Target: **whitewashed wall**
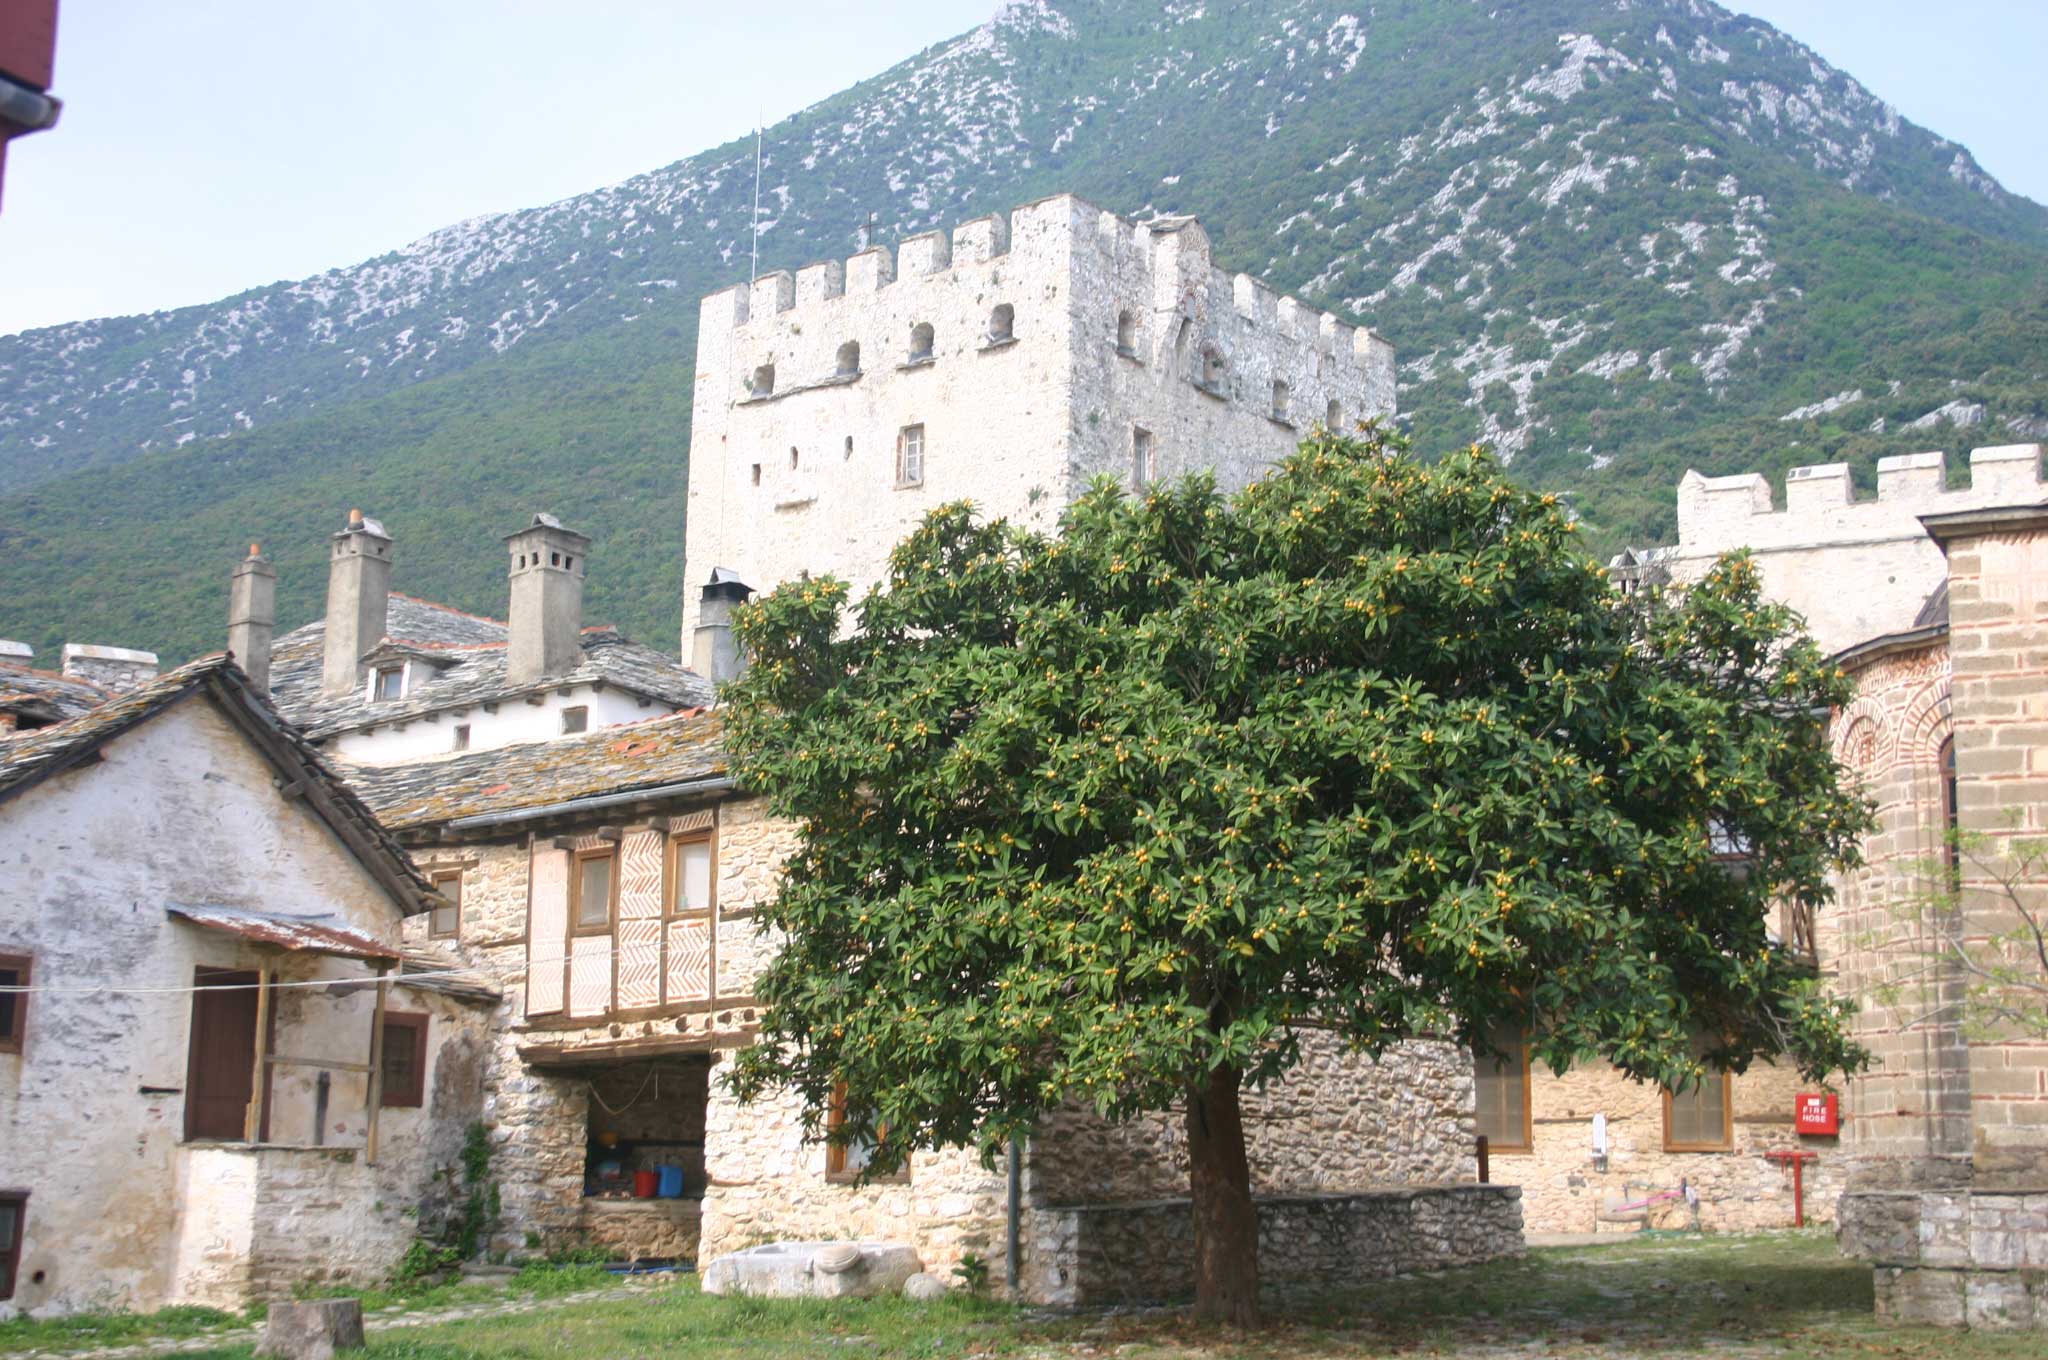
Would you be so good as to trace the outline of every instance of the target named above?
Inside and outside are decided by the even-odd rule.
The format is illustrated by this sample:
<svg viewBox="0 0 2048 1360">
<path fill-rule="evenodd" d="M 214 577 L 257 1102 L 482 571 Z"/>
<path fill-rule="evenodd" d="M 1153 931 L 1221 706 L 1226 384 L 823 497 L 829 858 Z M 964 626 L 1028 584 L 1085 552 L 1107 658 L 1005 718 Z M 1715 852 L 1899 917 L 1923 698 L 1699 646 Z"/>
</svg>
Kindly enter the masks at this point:
<svg viewBox="0 0 2048 1360">
<path fill-rule="evenodd" d="M 277 913 L 337 913 L 354 926 L 397 939 L 398 910 L 325 827 L 275 788 L 272 769 L 203 698 L 193 697 L 103 746 L 104 761 L 65 772 L 0 806 L 0 952 L 31 953 L 36 987 L 163 989 L 147 995 L 37 994 L 29 1002 L 24 1052 L 0 1056 L 0 1183 L 31 1190 L 15 1308 L 44 1314 L 94 1307 L 150 1308 L 189 1294 L 176 1276 L 181 1265 L 210 1256 L 217 1282 L 221 1257 L 248 1229 L 228 1227 L 250 1170 L 191 1164 L 182 1138 L 194 967 L 253 967 L 257 957 L 235 938 L 170 919 L 165 904 L 220 904 Z M 394 1255 L 414 1229 L 399 1214 L 433 1158 L 449 1151 L 423 1110 L 385 1110 L 381 1175 L 392 1189 L 381 1209 L 370 1196 L 342 1204 L 359 1256 L 339 1264 L 369 1270 L 371 1253 Z M 332 998 L 294 991 L 279 1007 L 277 1051 L 361 1060 L 368 1054 L 371 996 Z M 304 1139 L 311 1136 L 311 1073 L 279 1073 L 272 1135 Z M 362 1078 L 336 1073 L 326 1140 L 360 1144 L 364 1116 Z M 445 1002 L 394 989 L 394 1008 L 430 1011 L 430 1061 L 438 1061 L 443 1040 L 476 1023 Z M 288 976 L 362 978 L 363 964 L 295 957 Z"/>
<path fill-rule="evenodd" d="M 575 686 L 543 693 L 536 704 L 521 698 L 496 704 L 494 713 L 479 705 L 340 734 L 327 747 L 346 760 L 367 765 L 390 765 L 454 753 L 455 727 L 466 724 L 471 728 L 469 751 L 488 750 L 513 744 L 552 740 L 562 735 L 562 711 L 573 706 L 588 706 L 590 730 L 643 720 L 675 711 L 672 705 L 646 700 L 614 687 Z"/>
</svg>

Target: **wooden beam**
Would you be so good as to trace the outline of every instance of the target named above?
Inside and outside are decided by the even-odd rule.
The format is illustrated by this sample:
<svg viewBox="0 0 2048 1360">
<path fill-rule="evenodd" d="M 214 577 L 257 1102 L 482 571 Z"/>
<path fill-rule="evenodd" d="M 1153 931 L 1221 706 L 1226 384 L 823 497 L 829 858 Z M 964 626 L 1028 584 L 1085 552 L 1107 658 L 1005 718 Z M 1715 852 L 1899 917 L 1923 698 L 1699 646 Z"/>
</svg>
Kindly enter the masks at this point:
<svg viewBox="0 0 2048 1360">
<path fill-rule="evenodd" d="M 269 1034 L 273 987 L 271 964 L 262 961 L 258 967 L 258 986 L 254 1057 L 252 1068 L 252 1094 L 246 1111 L 244 1141 L 254 1144 L 261 1141 L 267 1110 L 267 1091 Z"/>
<path fill-rule="evenodd" d="M 368 1063 L 355 1063 L 338 1060 L 297 1057 L 271 1053 L 266 1060 L 272 1065 L 298 1066 L 355 1073 L 369 1073 L 372 1069 Z"/>
<path fill-rule="evenodd" d="M 378 967 L 377 991 L 373 1012 L 368 1065 L 367 1125 L 365 1162 L 373 1166 L 377 1162 L 379 1139 L 379 1117 L 381 1107 L 383 1068 L 384 1026 L 390 984 L 388 976 L 390 965 L 381 963 Z"/>
</svg>

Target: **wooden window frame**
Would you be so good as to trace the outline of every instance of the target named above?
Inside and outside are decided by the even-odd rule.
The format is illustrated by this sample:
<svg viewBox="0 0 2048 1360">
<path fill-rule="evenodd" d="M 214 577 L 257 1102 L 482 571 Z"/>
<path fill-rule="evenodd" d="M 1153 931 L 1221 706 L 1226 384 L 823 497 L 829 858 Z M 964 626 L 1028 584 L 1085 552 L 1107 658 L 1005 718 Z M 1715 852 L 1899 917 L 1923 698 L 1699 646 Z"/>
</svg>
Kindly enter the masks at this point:
<svg viewBox="0 0 2048 1360">
<path fill-rule="evenodd" d="M 437 930 L 434 923 L 439 908 L 431 908 L 428 914 L 428 935 L 430 939 L 459 939 L 461 933 L 464 871 L 460 869 L 443 869 L 429 871 L 429 883 L 436 892 L 441 893 L 441 884 L 452 881 L 457 889 L 452 900 L 455 912 L 453 929 L 446 931 Z"/>
<path fill-rule="evenodd" d="M 24 1051 L 26 1029 L 32 993 L 24 991 L 13 994 L 14 1016 L 11 1031 L 0 1033 L 0 1052 L 18 1054 Z M 15 985 L 25 988 L 32 986 L 33 960 L 30 954 L 0 954 L 0 967 L 17 969 L 19 977 Z"/>
<path fill-rule="evenodd" d="M 403 665 L 392 666 L 388 665 L 372 668 L 371 681 L 371 702 L 395 702 L 405 697 L 405 669 Z M 396 676 L 396 691 L 388 696 L 383 693 L 383 682 L 386 676 Z"/>
<path fill-rule="evenodd" d="M 701 830 L 671 835 L 666 848 L 666 885 L 663 904 L 663 917 L 668 920 L 711 920 L 716 918 L 718 903 L 718 848 L 715 824 Z M 683 888 L 682 852 L 684 847 L 696 844 L 706 845 L 710 854 L 709 903 L 703 908 L 684 908 L 680 905 Z"/>
<path fill-rule="evenodd" d="M 395 1028 L 410 1031 L 414 1059 L 412 1084 L 404 1088 L 395 1087 L 387 1078 L 381 1085 L 380 1107 L 385 1108 L 421 1108 L 424 1104 L 430 1018 L 429 1013 L 386 1010 L 382 1018 L 386 1034 L 383 1052 L 388 1055 L 393 1050 L 389 1031 Z"/>
<path fill-rule="evenodd" d="M 1534 1152 L 1533 1133 L 1533 1093 L 1532 1068 L 1529 1045 L 1525 1039 L 1516 1046 L 1519 1056 L 1522 1091 L 1522 1134 L 1519 1144 L 1496 1143 L 1488 1139 L 1488 1156 L 1499 1154 L 1528 1154 Z M 1486 1059 L 1475 1050 L 1475 1082 L 1477 1064 Z"/>
<path fill-rule="evenodd" d="M 1663 1151 L 1670 1153 L 1730 1152 L 1734 1150 L 1733 1127 L 1733 1073 L 1709 1071 L 1703 1081 L 1720 1081 L 1722 1092 L 1722 1136 L 1720 1141 L 1712 1143 L 1689 1143 L 1676 1140 L 1673 1134 L 1673 1093 L 1668 1087 L 1661 1090 L 1663 1118 Z"/>
<path fill-rule="evenodd" d="M 896 449 L 896 477 L 895 486 L 900 490 L 924 485 L 928 450 L 926 437 L 927 427 L 922 421 L 900 426 Z M 908 451 L 914 431 L 917 451 L 916 458 L 916 475 L 913 479 L 909 474 Z"/>
<path fill-rule="evenodd" d="M 32 1192 L 26 1189 L 11 1189 L 0 1189 L 0 1204 L 13 1207 L 15 1214 L 15 1226 L 12 1243 L 0 1255 L 0 1268 L 4 1268 L 4 1279 L 0 1279 L 0 1300 L 11 1299 L 14 1295 L 26 1233 L 27 1205 Z"/>
<path fill-rule="evenodd" d="M 862 1180 L 861 1168 L 848 1169 L 846 1162 L 846 1146 L 827 1142 L 826 1180 L 840 1184 L 856 1184 Z M 844 1125 L 847 1089 L 844 1082 L 835 1083 L 828 1110 L 826 1129 L 828 1136 Z M 902 1166 L 889 1174 L 867 1176 L 867 1184 L 909 1184 L 911 1180 L 911 1162 L 907 1157 Z"/>
<path fill-rule="evenodd" d="M 618 847 L 614 844 L 572 852 L 568 890 L 568 917 L 570 938 L 611 936 L 616 929 L 619 888 L 619 864 Z M 600 858 L 611 860 L 611 868 L 608 877 L 608 899 L 606 917 L 602 924 L 588 925 L 582 924 L 583 865 L 586 861 Z M 569 960 L 565 954 L 565 968 Z"/>
</svg>

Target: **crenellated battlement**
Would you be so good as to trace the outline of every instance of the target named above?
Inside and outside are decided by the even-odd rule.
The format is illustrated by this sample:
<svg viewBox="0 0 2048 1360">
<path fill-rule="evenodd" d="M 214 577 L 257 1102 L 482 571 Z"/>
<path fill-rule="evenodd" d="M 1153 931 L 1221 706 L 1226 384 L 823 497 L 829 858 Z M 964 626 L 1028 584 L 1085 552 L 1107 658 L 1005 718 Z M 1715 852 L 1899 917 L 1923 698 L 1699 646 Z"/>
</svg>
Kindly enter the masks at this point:
<svg viewBox="0 0 2048 1360">
<path fill-rule="evenodd" d="M 2039 443 L 1978 448 L 1969 455 L 1969 485 L 1950 488 L 1943 452 L 1889 456 L 1878 463 L 1876 497 L 1857 499 L 1846 463 L 1793 468 L 1785 479 L 1783 509 L 1775 506 L 1772 484 L 1758 473 L 1712 478 L 1688 471 L 1678 493 L 1679 544 L 1660 560 L 1678 582 L 1697 579 L 1724 553 L 1745 548 L 1755 553 L 1768 593 L 1800 611 L 1814 637 L 1832 651 L 1912 628 L 1947 573 L 1942 553 L 1920 520 L 1926 515 L 2048 503 Z"/>
<path fill-rule="evenodd" d="M 709 295 L 702 300 L 701 332 L 744 334 L 764 321 L 795 326 L 836 317 L 828 308 L 838 300 L 927 287 L 981 289 L 992 267 L 1009 266 L 1012 278 L 1029 287 L 1042 272 L 1066 272 L 1078 256 L 1093 256 L 1096 263 L 1115 269 L 1122 291 L 1151 303 L 1151 310 L 1196 312 L 1191 302 L 1205 294 L 1228 299 L 1236 317 L 1345 361 L 1368 365 L 1392 364 L 1392 346 L 1378 334 L 1284 294 L 1247 274 L 1229 274 L 1212 266 L 1209 238 L 1195 218 L 1181 217 L 1138 222 L 1098 208 L 1072 195 L 1057 195 L 1021 206 L 1008 215 L 992 214 L 957 224 L 950 233 L 935 230 L 904 238 L 895 249 L 876 245 L 840 260 L 817 261 L 792 271 L 776 270 Z M 1136 263 L 1142 276 L 1131 278 L 1129 266 Z"/>
<path fill-rule="evenodd" d="M 1786 475 L 1782 510 L 1775 505 L 1772 484 L 1759 473 L 1709 478 L 1689 470 L 1680 483 L 1678 495 L 1679 548 L 1682 555 L 1716 554 L 1741 545 L 1758 550 L 1859 539 L 1920 536 L 1919 515 L 2048 500 L 2048 485 L 2042 481 L 2042 445 L 2021 444 L 1980 448 L 1969 454 L 1969 486 L 1948 488 L 1946 454 L 1937 451 L 1887 457 L 1878 461 L 1876 498 L 1857 500 L 1847 463 L 1794 467 Z"/>
</svg>

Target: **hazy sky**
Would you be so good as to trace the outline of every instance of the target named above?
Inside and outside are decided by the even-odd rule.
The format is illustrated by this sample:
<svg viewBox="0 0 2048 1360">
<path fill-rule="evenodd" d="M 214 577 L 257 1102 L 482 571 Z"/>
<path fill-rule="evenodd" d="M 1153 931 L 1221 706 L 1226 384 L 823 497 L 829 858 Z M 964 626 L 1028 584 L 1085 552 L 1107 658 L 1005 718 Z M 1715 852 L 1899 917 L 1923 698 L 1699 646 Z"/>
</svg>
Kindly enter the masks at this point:
<svg viewBox="0 0 2048 1360">
<path fill-rule="evenodd" d="M 786 0 L 774 6 L 666 0 L 63 0 L 54 89 L 67 103 L 58 129 L 13 143 L 0 215 L 0 331 L 199 302 L 369 258 L 465 217 L 539 205 L 655 168 L 747 132 L 760 112 L 770 123 L 986 18 L 992 0 Z M 2031 0 L 1733 0 L 1814 47 L 1918 122 L 1968 146 L 2008 188 L 2048 202 L 2048 144 L 2031 101 L 2048 56 L 2048 1 Z"/>
</svg>

